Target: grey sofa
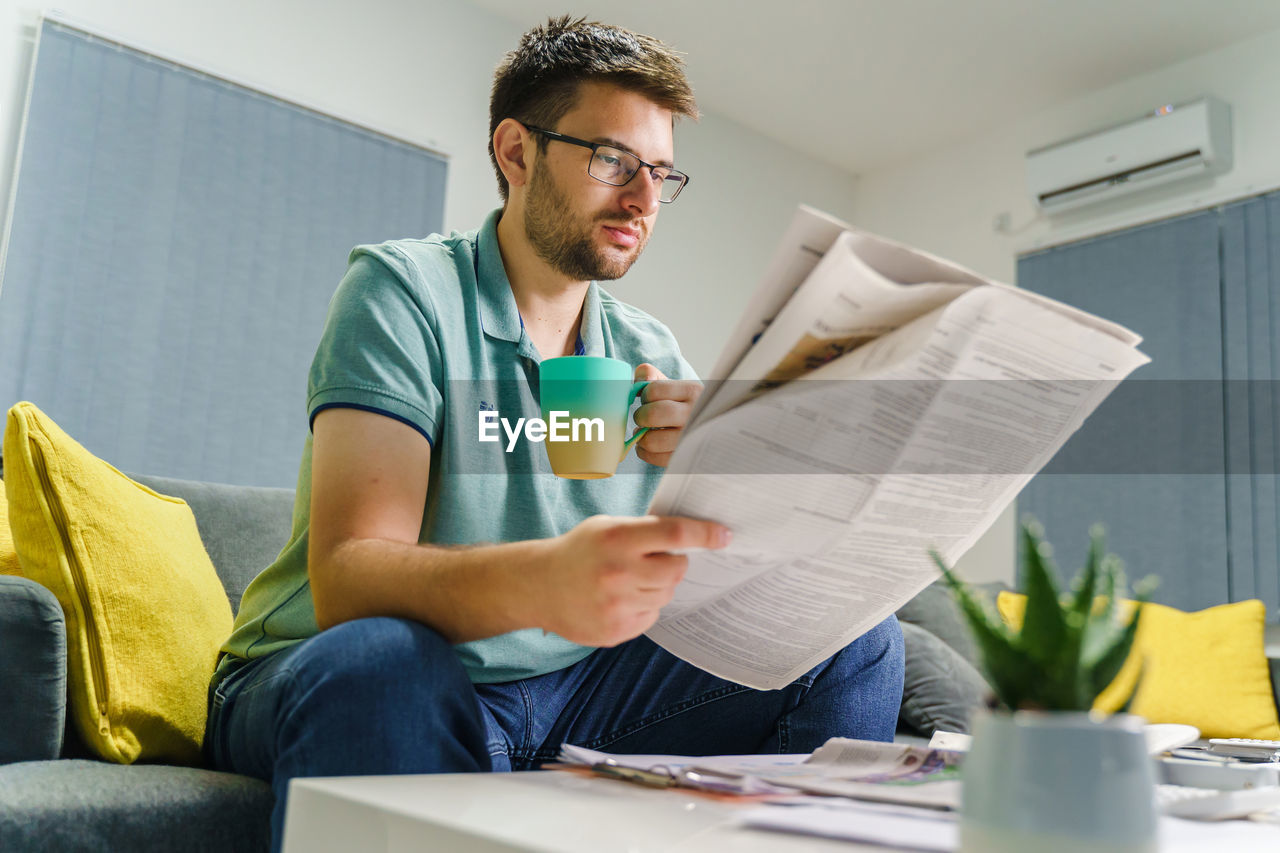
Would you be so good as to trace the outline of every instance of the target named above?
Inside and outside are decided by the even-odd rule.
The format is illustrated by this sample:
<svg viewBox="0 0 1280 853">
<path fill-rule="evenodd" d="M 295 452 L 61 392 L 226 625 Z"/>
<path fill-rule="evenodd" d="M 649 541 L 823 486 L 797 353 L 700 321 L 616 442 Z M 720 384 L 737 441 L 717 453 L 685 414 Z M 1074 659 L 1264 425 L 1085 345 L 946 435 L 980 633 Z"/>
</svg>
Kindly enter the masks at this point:
<svg viewBox="0 0 1280 853">
<path fill-rule="evenodd" d="M 123 767 L 89 757 L 73 731 L 64 729 L 66 676 L 65 630 L 60 607 L 50 591 L 22 578 L 0 576 L 0 851 L 248 851 L 268 849 L 273 794 L 261 780 L 200 768 L 137 764 Z M 932 586 L 900 611 L 907 652 L 907 673 L 899 731 L 903 737 L 927 738 L 937 728 L 966 732 L 968 711 L 982 701 L 985 685 L 973 666 L 974 649 L 947 592 Z M 162 493 L 184 498 L 193 510 L 204 544 L 221 578 L 234 612 L 249 581 L 274 559 L 290 533 L 293 490 L 219 485 L 138 475 L 137 479 Z"/>
<path fill-rule="evenodd" d="M 269 820 L 274 800 L 270 786 L 258 779 L 206 769 L 160 765 L 117 765 L 91 758 L 72 729 L 64 729 L 65 635 L 61 609 L 51 592 L 24 578 L 0 576 L 0 851 L 137 851 L 252 851 L 269 849 Z M 234 612 L 249 581 L 273 560 L 290 535 L 293 490 L 219 485 L 145 476 L 134 477 L 157 491 L 185 499 L 192 508 L 203 541 L 223 583 Z"/>
</svg>

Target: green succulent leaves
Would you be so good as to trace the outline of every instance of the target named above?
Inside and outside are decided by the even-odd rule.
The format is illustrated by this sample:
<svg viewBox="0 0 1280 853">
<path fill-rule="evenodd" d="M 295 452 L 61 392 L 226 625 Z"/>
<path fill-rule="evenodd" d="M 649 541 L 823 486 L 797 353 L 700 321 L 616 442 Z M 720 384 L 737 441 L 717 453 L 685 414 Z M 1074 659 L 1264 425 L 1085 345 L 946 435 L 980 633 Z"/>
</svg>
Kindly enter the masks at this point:
<svg viewBox="0 0 1280 853">
<path fill-rule="evenodd" d="M 1125 579 L 1121 560 L 1105 552 L 1105 535 L 1101 526 L 1093 526 L 1087 562 L 1069 594 L 1060 590 L 1049 544 L 1043 540 L 1043 529 L 1032 519 L 1020 525 L 1024 556 L 1023 575 L 1026 608 L 1020 632 L 1007 627 L 993 608 L 954 573 L 934 550 L 930 552 L 968 621 L 981 655 L 988 678 L 998 700 L 1011 710 L 1089 711 L 1095 698 L 1114 680 L 1128 657 L 1139 623 L 1140 605 L 1129 622 L 1121 622 L 1118 597 L 1124 595 Z M 1139 604 L 1148 600 L 1154 581 L 1148 580 L 1138 585 L 1134 598 Z"/>
</svg>

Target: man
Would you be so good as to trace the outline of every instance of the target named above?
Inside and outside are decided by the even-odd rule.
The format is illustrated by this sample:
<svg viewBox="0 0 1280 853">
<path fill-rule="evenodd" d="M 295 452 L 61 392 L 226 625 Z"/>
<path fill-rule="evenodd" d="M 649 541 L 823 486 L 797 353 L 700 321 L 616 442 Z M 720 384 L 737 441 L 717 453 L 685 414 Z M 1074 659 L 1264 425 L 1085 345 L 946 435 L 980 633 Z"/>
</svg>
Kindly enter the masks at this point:
<svg viewBox="0 0 1280 853">
<path fill-rule="evenodd" d="M 491 103 L 491 153 L 505 205 L 476 232 L 358 247 L 334 299 L 308 383 L 312 431 L 303 454 L 292 538 L 277 560 L 250 585 L 212 685 L 206 748 L 215 766 L 272 780 L 277 795 L 272 832 L 279 845 L 288 779 L 298 776 L 530 769 L 553 757 L 563 741 L 622 752 L 796 752 L 812 750 L 833 735 L 889 739 L 895 726 L 902 679 L 902 638 L 892 618 L 783 691 L 755 691 L 686 665 L 643 637 L 685 572 L 683 549 L 724 547 L 730 532 L 711 521 L 643 516 L 700 389 L 669 331 L 655 319 L 612 298 L 593 282 L 622 277 L 648 242 L 661 204 L 674 201 L 688 179 L 674 168 L 673 120 L 697 111 L 679 59 L 659 41 L 612 27 L 560 18 L 527 33 L 497 71 Z M 564 481 L 549 474 L 541 445 L 524 441 L 511 450 L 477 440 L 478 410 L 535 411 L 539 361 L 575 353 L 619 357 L 651 381 L 633 418 L 650 429 L 612 479 Z"/>
</svg>

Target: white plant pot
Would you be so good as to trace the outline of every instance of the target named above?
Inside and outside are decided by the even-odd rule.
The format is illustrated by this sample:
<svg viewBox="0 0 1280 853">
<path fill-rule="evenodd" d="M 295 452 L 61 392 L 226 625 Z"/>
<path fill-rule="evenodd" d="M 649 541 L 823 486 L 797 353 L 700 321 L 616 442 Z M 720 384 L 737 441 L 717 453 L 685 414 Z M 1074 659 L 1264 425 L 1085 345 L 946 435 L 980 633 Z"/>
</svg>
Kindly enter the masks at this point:
<svg viewBox="0 0 1280 853">
<path fill-rule="evenodd" d="M 974 719 L 974 741 L 962 769 L 961 850 L 967 853 L 1063 853 L 1077 850 L 1092 853 L 1156 853 L 1157 843 L 1153 766 L 1146 748 L 1142 718 L 1121 714 L 1102 719 L 1083 712 L 979 712 Z"/>
</svg>

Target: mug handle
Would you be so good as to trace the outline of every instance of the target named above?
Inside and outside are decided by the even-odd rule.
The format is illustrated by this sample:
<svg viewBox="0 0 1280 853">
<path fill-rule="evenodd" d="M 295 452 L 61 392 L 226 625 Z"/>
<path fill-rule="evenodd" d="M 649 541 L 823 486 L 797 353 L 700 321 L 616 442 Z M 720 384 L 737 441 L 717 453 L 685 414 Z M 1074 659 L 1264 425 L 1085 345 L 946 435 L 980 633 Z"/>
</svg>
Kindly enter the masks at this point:
<svg viewBox="0 0 1280 853">
<path fill-rule="evenodd" d="M 625 458 L 627 454 L 636 441 L 649 431 L 649 427 L 638 428 L 633 435 L 624 442 L 622 452 L 620 459 Z M 645 387 L 649 384 L 648 380 L 634 382 L 630 390 L 628 400 L 628 409 L 633 401 L 641 394 Z"/>
</svg>

